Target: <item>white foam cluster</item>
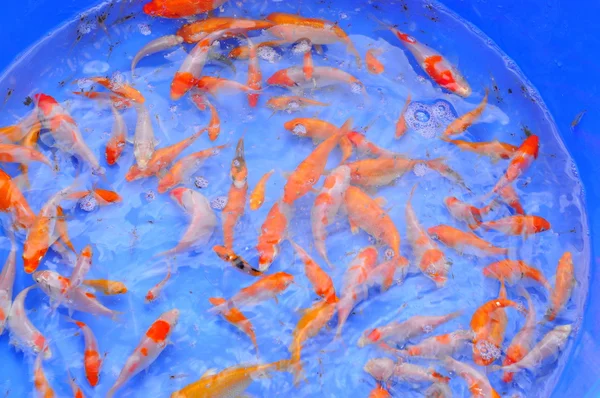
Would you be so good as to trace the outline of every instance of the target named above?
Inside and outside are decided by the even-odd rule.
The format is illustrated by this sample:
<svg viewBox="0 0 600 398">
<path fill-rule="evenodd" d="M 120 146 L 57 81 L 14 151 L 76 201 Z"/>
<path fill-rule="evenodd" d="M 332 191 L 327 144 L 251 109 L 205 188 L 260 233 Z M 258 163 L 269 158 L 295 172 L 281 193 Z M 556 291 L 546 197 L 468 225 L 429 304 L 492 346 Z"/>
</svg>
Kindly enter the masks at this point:
<svg viewBox="0 0 600 398">
<path fill-rule="evenodd" d="M 296 124 L 298 125 L 295 125 L 292 131 L 295 134 L 300 136 L 304 136 L 307 134 L 307 130 L 305 126 L 301 124 Z"/>
<path fill-rule="evenodd" d="M 208 180 L 203 177 L 199 176 L 196 176 L 194 180 L 194 184 L 198 189 L 202 189 L 207 188 L 209 184 Z"/>
<path fill-rule="evenodd" d="M 148 190 L 145 195 L 146 200 L 150 202 L 151 201 L 152 201 L 156 198 L 156 194 L 152 190 Z"/>
<path fill-rule="evenodd" d="M 140 32 L 142 35 L 147 36 L 151 34 L 152 32 L 150 26 L 147 24 L 139 23 L 138 26 L 138 28 Z"/>
<path fill-rule="evenodd" d="M 281 59 L 281 55 L 271 47 L 265 46 L 258 48 L 257 53 L 258 57 L 268 62 L 273 63 L 277 62 Z"/>
<path fill-rule="evenodd" d="M 79 203 L 79 207 L 83 210 L 87 212 L 90 212 L 96 209 L 97 205 L 97 202 L 93 194 L 90 194 L 80 199 Z"/>
<path fill-rule="evenodd" d="M 223 210 L 227 204 L 228 200 L 226 196 L 221 196 L 214 198 L 210 203 L 211 208 L 215 209 L 216 210 Z"/>
</svg>

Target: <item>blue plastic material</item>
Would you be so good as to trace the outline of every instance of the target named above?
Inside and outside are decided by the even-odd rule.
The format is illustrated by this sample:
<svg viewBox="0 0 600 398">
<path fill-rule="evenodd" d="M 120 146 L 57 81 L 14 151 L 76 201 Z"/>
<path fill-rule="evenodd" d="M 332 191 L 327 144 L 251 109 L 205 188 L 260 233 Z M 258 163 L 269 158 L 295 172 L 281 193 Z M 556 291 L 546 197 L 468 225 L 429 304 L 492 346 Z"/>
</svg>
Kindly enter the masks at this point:
<svg viewBox="0 0 600 398">
<path fill-rule="evenodd" d="M 595 287 L 600 285 L 600 273 L 596 267 L 599 247 L 600 211 L 596 206 L 600 193 L 600 181 L 595 173 L 600 167 L 600 115 L 600 88 L 598 84 L 598 49 L 600 45 L 600 26 L 597 21 L 600 10 L 600 2 L 589 0 L 576 2 L 564 0 L 527 1 L 517 0 L 443 0 L 443 4 L 476 26 L 492 39 L 508 56 L 512 58 L 541 94 L 560 131 L 563 140 L 576 163 L 586 191 L 588 218 L 592 245 L 590 289 L 581 333 L 553 396 L 594 397 L 600 396 L 600 321 L 600 294 Z M 78 13 L 98 3 L 98 0 L 24 0 L 5 2 L 0 13 L 0 70 L 4 69 L 13 59 L 41 37 Z M 582 110 L 588 110 L 578 126 L 571 128 L 571 122 Z M 0 93 L 1 101 L 6 93 Z"/>
</svg>

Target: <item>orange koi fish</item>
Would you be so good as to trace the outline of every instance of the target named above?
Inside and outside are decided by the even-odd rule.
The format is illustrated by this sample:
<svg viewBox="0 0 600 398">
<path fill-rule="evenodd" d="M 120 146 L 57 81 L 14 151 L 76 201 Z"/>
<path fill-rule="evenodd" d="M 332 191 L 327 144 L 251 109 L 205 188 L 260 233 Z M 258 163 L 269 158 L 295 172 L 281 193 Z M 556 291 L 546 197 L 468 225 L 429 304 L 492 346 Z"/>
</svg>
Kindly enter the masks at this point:
<svg viewBox="0 0 600 398">
<path fill-rule="evenodd" d="M 288 42 L 295 42 L 301 39 L 308 39 L 314 44 L 319 45 L 341 42 L 347 45 L 347 50 L 355 56 L 358 67 L 361 65 L 361 58 L 350 38 L 337 24 L 322 19 L 312 18 L 308 18 L 293 14 L 275 12 L 266 17 L 267 20 L 272 22 L 276 25 L 268 29 L 269 33 L 278 38 Z"/>
<path fill-rule="evenodd" d="M 224 370 L 217 374 L 207 374 L 203 376 L 197 381 L 171 394 L 171 398 L 221 397 L 237 397 L 243 394 L 253 380 L 268 377 L 272 371 L 287 372 L 289 368 L 289 360 L 283 360 L 273 363 L 264 365 L 242 366 L 235 366 Z"/>
<path fill-rule="evenodd" d="M 226 321 L 227 321 L 244 333 L 250 338 L 257 352 L 258 352 L 258 346 L 255 332 L 252 324 L 250 321 L 242 312 L 235 308 L 232 308 L 220 313 Z M 215 306 L 224 304 L 226 300 L 222 298 L 209 298 L 210 303 Z"/>
<path fill-rule="evenodd" d="M 273 262 L 279 253 L 279 246 L 285 237 L 289 223 L 291 220 L 293 209 L 291 206 L 282 201 L 277 201 L 270 210 L 264 222 L 261 227 L 261 233 L 258 238 L 258 242 L 256 248 L 259 254 L 259 270 L 264 273 Z"/>
<path fill-rule="evenodd" d="M 291 365 L 294 375 L 294 383 L 297 385 L 303 375 L 301 357 L 301 353 L 304 343 L 318 334 L 327 324 L 332 318 L 335 313 L 337 301 L 334 291 L 332 301 L 324 300 L 319 301 L 309 308 L 302 311 L 302 316 L 298 322 L 292 336 L 292 342 L 289 348 L 291 355 Z"/>
<path fill-rule="evenodd" d="M 290 284 L 294 282 L 294 277 L 288 273 L 282 272 L 278 272 L 270 275 L 265 275 L 249 286 L 242 289 L 231 298 L 216 306 L 209 310 L 210 313 L 218 313 L 233 308 L 238 308 L 244 306 L 249 307 L 254 306 L 264 301 L 274 298 L 279 294 L 285 291 Z"/>
<path fill-rule="evenodd" d="M 550 303 L 550 307 L 546 313 L 546 317 L 549 321 L 553 321 L 568 302 L 570 298 L 576 282 L 574 274 L 574 268 L 572 258 L 572 254 L 569 252 L 565 252 L 559 261 L 556 272 L 555 288 L 551 290 Z"/>
<path fill-rule="evenodd" d="M 366 53 L 365 62 L 366 60 L 367 69 L 371 74 L 378 75 L 384 72 L 385 66 L 376 58 L 384 53 L 382 49 L 369 49 Z"/>
<path fill-rule="evenodd" d="M 140 60 L 149 55 L 166 50 L 173 47 L 177 46 L 183 43 L 184 39 L 178 35 L 166 35 L 153 40 L 141 48 L 136 54 L 133 59 L 131 63 L 131 74 L 133 78 L 135 69 Z"/>
<path fill-rule="evenodd" d="M 464 151 L 475 153 L 482 156 L 487 156 L 491 158 L 493 162 L 495 162 L 501 159 L 511 159 L 513 155 L 518 151 L 518 147 L 496 140 L 489 142 L 470 142 L 462 140 L 447 139 L 447 142 L 454 144 L 460 149 Z"/>
<path fill-rule="evenodd" d="M 337 338 L 341 337 L 341 333 L 344 325 L 352 310 L 358 302 L 366 298 L 368 293 L 368 287 L 366 283 L 369 275 L 376 265 L 378 257 L 378 251 L 373 247 L 367 247 L 360 252 L 352 261 L 349 265 L 344 278 L 344 286 L 339 300 L 337 304 L 338 316 L 338 325 L 336 333 Z"/>
<path fill-rule="evenodd" d="M 519 215 L 525 215 L 523 207 L 515 190 L 511 185 L 507 185 L 507 186 L 500 190 L 498 193 L 502 201 L 510 207 Z"/>
<path fill-rule="evenodd" d="M 331 137 L 340 130 L 333 124 L 319 119 L 311 118 L 296 118 L 285 123 L 284 128 L 297 136 L 312 138 L 314 143 L 322 142 Z M 341 137 L 339 143 L 339 145 L 342 152 L 342 164 L 352 155 L 352 145 L 348 137 Z"/>
<path fill-rule="evenodd" d="M 365 156 L 372 157 L 391 157 L 398 156 L 398 154 L 387 150 L 378 146 L 372 142 L 367 139 L 364 134 L 353 131 L 348 134 L 347 137 L 358 152 Z"/>
<path fill-rule="evenodd" d="M 397 139 L 401 138 L 405 134 L 407 130 L 407 126 L 406 122 L 405 115 L 410 104 L 412 99 L 410 93 L 409 93 L 402 109 L 399 117 L 396 123 L 395 130 L 395 138 Z"/>
<path fill-rule="evenodd" d="M 386 211 L 381 208 L 377 200 L 373 199 L 365 193 L 359 188 L 351 186 L 347 188 L 344 198 L 344 202 L 348 216 L 349 222 L 353 233 L 357 233 L 359 229 L 362 229 L 377 240 L 384 243 L 392 249 L 394 253 L 394 258 L 400 258 L 400 248 L 401 240 L 400 235 L 394 223 Z"/>
<path fill-rule="evenodd" d="M 325 169 L 328 158 L 331 152 L 339 143 L 342 137 L 346 136 L 350 130 L 352 125 L 352 117 L 344 123 L 345 124 L 332 135 L 316 147 L 314 151 L 304 160 L 299 165 L 290 175 L 284 187 L 284 191 L 283 202 L 290 205 L 310 191 L 314 185 L 318 182 Z"/>
<path fill-rule="evenodd" d="M 224 238 L 224 246 L 228 249 L 233 249 L 234 233 L 235 226 L 244 213 L 248 188 L 247 179 L 248 173 L 244 153 L 244 141 L 241 137 L 236 148 L 236 155 L 232 161 L 230 175 L 232 182 L 228 195 L 227 203 L 222 213 L 223 230 Z"/>
<path fill-rule="evenodd" d="M 494 389 L 491 385 L 488 377 L 469 365 L 458 361 L 448 356 L 443 359 L 442 363 L 447 370 L 455 373 L 465 380 L 467 382 L 469 390 L 474 398 L 502 398 Z"/>
<path fill-rule="evenodd" d="M 238 92 L 256 92 L 253 88 L 235 81 L 227 79 L 208 76 L 203 76 L 195 81 L 195 87 L 199 89 L 200 91 L 209 93 L 214 96 L 221 94 L 234 94 Z"/>
<path fill-rule="evenodd" d="M 143 337 L 131 356 L 127 360 L 115 383 L 107 393 L 107 398 L 112 398 L 116 391 L 122 387 L 128 381 L 141 371 L 148 368 L 158 357 L 166 347 L 173 329 L 177 324 L 179 316 L 179 310 L 174 309 L 164 313 L 152 324 Z"/>
<path fill-rule="evenodd" d="M 171 270 L 169 265 L 165 278 L 159 282 L 148 291 L 145 297 L 147 303 L 149 303 L 155 301 L 160 295 L 164 287 L 169 280 L 171 276 Z"/>
<path fill-rule="evenodd" d="M 177 36 L 182 38 L 186 43 L 194 43 L 200 41 L 207 35 L 216 31 L 223 30 L 231 30 L 247 32 L 259 30 L 267 29 L 273 26 L 272 22 L 268 21 L 226 17 L 211 17 L 196 21 L 186 24 L 177 31 Z"/>
<path fill-rule="evenodd" d="M 432 358 L 430 359 L 442 358 L 453 355 L 458 352 L 468 344 L 474 337 L 473 333 L 469 330 L 458 330 L 451 333 L 429 337 L 420 342 L 419 344 L 407 346 L 405 350 L 399 351 L 399 354 L 411 357 Z"/>
<path fill-rule="evenodd" d="M 11 143 L 18 142 L 24 138 L 27 133 L 22 127 L 23 126 L 16 124 L 18 125 L 13 125 L 0 128 L 0 142 L 5 143 Z"/>
<path fill-rule="evenodd" d="M 86 323 L 80 321 L 70 320 L 81 329 L 83 334 L 85 343 L 84 358 L 84 365 L 86 377 L 91 387 L 95 387 L 99 381 L 99 376 L 102 364 L 102 359 L 100 355 L 97 341 L 92 331 Z"/>
<path fill-rule="evenodd" d="M 547 231 L 551 229 L 550 223 L 542 217 L 529 215 L 513 215 L 497 220 L 484 222 L 480 224 L 481 227 L 488 230 L 495 230 L 503 233 L 507 235 L 522 236 L 526 237 L 530 235 Z"/>
<path fill-rule="evenodd" d="M 10 176 L 0 169 L 0 211 L 10 213 L 14 220 L 15 226 L 20 229 L 27 229 L 35 223 L 36 217 L 16 183 L 12 180 Z"/>
<path fill-rule="evenodd" d="M 135 164 L 131 166 L 126 175 L 125 179 L 130 182 L 142 178 L 146 178 L 154 175 L 158 175 L 161 171 L 174 161 L 181 153 L 195 142 L 208 128 L 205 128 L 200 130 L 189 137 L 175 144 L 156 150 L 152 155 L 145 168 L 141 168 Z"/>
<path fill-rule="evenodd" d="M 83 284 L 101 292 L 106 295 L 116 295 L 123 294 L 127 293 L 128 289 L 122 282 L 114 281 L 103 279 L 97 279 L 93 280 L 84 280 Z"/>
<path fill-rule="evenodd" d="M 39 398 L 53 398 L 57 396 L 48 381 L 43 369 L 42 364 L 43 354 L 38 354 L 34 363 L 34 383 L 35 389 Z"/>
<path fill-rule="evenodd" d="M 466 232 L 447 225 L 439 225 L 428 229 L 428 233 L 432 238 L 440 241 L 445 245 L 454 249 L 462 254 L 472 255 L 478 257 L 482 257 L 504 255 L 508 255 L 508 249 L 497 247 L 486 241 L 480 238 L 476 235 L 470 232 Z"/>
<path fill-rule="evenodd" d="M 510 285 L 513 285 L 523 279 L 530 279 L 539 283 L 550 292 L 552 291 L 552 287 L 540 270 L 537 269 L 528 265 L 524 261 L 518 260 L 510 260 L 506 259 L 491 264 L 484 268 L 483 271 L 484 276 L 499 280 L 503 280 Z"/>
<path fill-rule="evenodd" d="M 126 145 L 127 133 L 127 127 L 124 119 L 115 106 L 111 106 L 114 117 L 114 121 L 111 136 L 106 146 L 105 155 L 106 160 L 109 165 L 114 165 L 120 157 Z"/>
<path fill-rule="evenodd" d="M 290 240 L 291 243 L 301 260 L 305 265 L 305 274 L 311 283 L 316 294 L 328 302 L 332 302 L 337 301 L 335 290 L 332 279 L 312 258 L 305 250 L 294 242 Z"/>
<path fill-rule="evenodd" d="M 11 250 L 4 265 L 0 274 L 0 336 L 2 335 L 9 315 L 12 304 L 13 290 L 16 273 L 16 245 L 13 237 L 11 235 Z"/>
<path fill-rule="evenodd" d="M 166 18 L 184 18 L 208 12 L 217 9 L 227 1 L 225 0 L 151 0 L 150 2 L 144 5 L 143 10 L 147 15 Z"/>
<path fill-rule="evenodd" d="M 394 279 L 398 270 L 400 270 L 401 275 L 398 279 L 397 283 L 403 282 L 408 271 L 409 263 L 406 257 L 400 256 L 397 258 L 393 258 L 378 265 L 370 272 L 368 284 L 370 286 L 380 286 L 382 292 L 386 291 L 391 287 L 394 282 Z"/>
<path fill-rule="evenodd" d="M 427 234 L 421 225 L 415 213 L 411 203 L 417 185 L 415 185 L 412 190 L 406 206 L 406 212 L 407 236 L 410 243 L 419 268 L 424 274 L 436 283 L 437 287 L 441 287 L 446 283 L 449 270 L 450 264 L 446 259 L 444 254 Z"/>
<path fill-rule="evenodd" d="M 364 187 L 375 187 L 389 185 L 409 171 L 414 169 L 416 165 L 425 163 L 424 161 L 411 159 L 397 155 L 390 157 L 385 156 L 374 159 L 365 159 L 356 161 L 348 164 L 352 171 L 352 183 Z"/>
<path fill-rule="evenodd" d="M 234 268 L 239 270 L 244 273 L 253 276 L 261 276 L 262 272 L 258 270 L 251 265 L 244 259 L 236 254 L 233 250 L 220 245 L 213 246 L 213 251 L 218 255 L 220 259 L 231 264 Z"/>
<path fill-rule="evenodd" d="M 264 174 L 256 185 L 250 197 L 249 204 L 251 210 L 255 211 L 259 209 L 263 204 L 265 200 L 266 183 L 274 172 L 274 169 Z"/>
<path fill-rule="evenodd" d="M 52 167 L 51 162 L 41 153 L 34 149 L 22 145 L 6 144 L 0 144 L 0 162 L 19 163 L 24 165 L 28 165 L 32 162 L 40 162 Z"/>
<path fill-rule="evenodd" d="M 434 171 L 438 173 L 444 178 L 470 192 L 471 190 L 466 184 L 462 176 L 445 163 L 444 158 L 439 158 L 430 160 L 425 163 L 427 167 Z"/>
<path fill-rule="evenodd" d="M 306 79 L 303 67 L 292 67 L 275 72 L 267 81 L 268 85 L 286 88 L 294 91 L 326 87 L 343 83 L 348 84 L 354 93 L 360 93 L 366 95 L 365 85 L 354 76 L 338 68 L 318 66 L 313 68 L 311 80 Z"/>
<path fill-rule="evenodd" d="M 382 384 L 378 383 L 376 387 L 369 393 L 369 398 L 391 398 L 392 396 L 383 386 Z"/>
<path fill-rule="evenodd" d="M 478 106 L 474 109 L 468 112 L 456 119 L 447 126 L 443 134 L 442 138 L 447 139 L 452 136 L 461 134 L 465 132 L 470 126 L 478 120 L 487 106 L 489 90 L 486 88 L 484 97 Z"/>
<path fill-rule="evenodd" d="M 493 193 L 498 193 L 502 189 L 513 182 L 525 172 L 531 165 L 535 159 L 537 159 L 539 152 L 539 138 L 535 135 L 531 135 L 524 141 L 513 156 L 505 174 L 498 182 L 492 190 Z"/>
<path fill-rule="evenodd" d="M 531 298 L 525 289 L 522 289 L 523 293 L 527 299 L 528 307 L 525 323 L 519 332 L 515 335 L 506 351 L 505 357 L 502 363 L 502 366 L 508 366 L 519 361 L 524 358 L 527 353 L 531 350 L 534 341 L 536 324 L 536 315 Z M 506 384 L 513 380 L 513 373 L 505 372 L 502 379 Z"/>
<path fill-rule="evenodd" d="M 174 187 L 187 181 L 202 165 L 207 158 L 218 155 L 222 149 L 226 148 L 229 145 L 225 144 L 190 154 L 182 158 L 174 164 L 168 172 L 159 180 L 158 187 L 158 192 L 162 194 Z"/>
<path fill-rule="evenodd" d="M 96 201 L 99 206 L 106 206 L 108 205 L 122 202 L 122 198 L 117 192 L 109 190 L 95 188 L 92 190 L 75 192 L 67 196 L 68 199 L 78 200 L 90 195 L 92 195 Z"/>
<path fill-rule="evenodd" d="M 457 220 L 461 221 L 466 222 L 469 227 L 473 230 L 477 228 L 482 222 L 482 215 L 480 209 L 467 203 L 463 202 L 459 200 L 455 197 L 446 197 L 444 200 L 446 207 L 451 215 Z"/>
<path fill-rule="evenodd" d="M 447 90 L 463 97 L 467 97 L 471 95 L 472 91 L 468 83 L 456 68 L 447 61 L 447 59 L 431 48 L 417 41 L 414 37 L 402 32 L 394 27 L 379 21 L 377 21 L 382 27 L 391 31 L 412 54 L 421 67 L 433 81 L 443 88 Z"/>
<path fill-rule="evenodd" d="M 8 327 L 11 332 L 13 339 L 13 346 L 29 350 L 37 354 L 42 353 L 44 359 L 50 359 L 52 355 L 51 351 L 47 343 L 47 340 L 35 326 L 31 322 L 27 316 L 25 305 L 25 299 L 30 290 L 35 289 L 36 284 L 24 289 L 17 295 L 12 304 L 8 318 Z"/>
<path fill-rule="evenodd" d="M 319 106 L 323 107 L 331 105 L 330 104 L 321 102 L 306 98 L 298 96 L 282 96 L 278 97 L 273 97 L 268 100 L 266 106 L 275 111 L 282 111 L 290 113 L 292 112 L 299 111 L 309 106 Z"/>
<path fill-rule="evenodd" d="M 140 104 L 145 103 L 145 98 L 138 90 L 127 84 L 122 82 L 116 82 L 110 79 L 103 77 L 93 77 L 85 79 L 95 82 L 99 84 L 114 93 L 124 98 Z"/>
<path fill-rule="evenodd" d="M 256 48 L 248 36 L 247 40 L 250 51 L 249 57 L 247 86 L 256 91 L 261 91 L 262 74 L 259 65 Z M 259 94 L 255 93 L 249 93 L 248 96 L 248 100 L 250 107 L 256 107 L 258 102 Z"/>
</svg>

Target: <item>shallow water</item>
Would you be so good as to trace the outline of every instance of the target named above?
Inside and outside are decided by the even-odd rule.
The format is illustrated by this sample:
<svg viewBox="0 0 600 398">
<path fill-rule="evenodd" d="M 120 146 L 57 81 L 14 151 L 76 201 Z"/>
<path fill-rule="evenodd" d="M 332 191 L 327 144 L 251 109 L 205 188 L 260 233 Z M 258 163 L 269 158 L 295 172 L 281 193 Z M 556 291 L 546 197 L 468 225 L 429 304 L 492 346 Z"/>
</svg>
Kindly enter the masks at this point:
<svg viewBox="0 0 600 398">
<path fill-rule="evenodd" d="M 337 66 L 349 71 L 366 85 L 368 100 L 345 87 L 315 91 L 314 98 L 334 105 L 274 116 L 264 105 L 268 96 L 285 94 L 284 89 L 267 88 L 257 109 L 250 109 L 243 94 L 216 99 L 223 127 L 217 144 L 232 143 L 245 136 L 250 188 L 270 169 L 277 169 L 267 186 L 267 202 L 258 212 L 247 211 L 237 229 L 235 249 L 250 262 L 256 263 L 255 239 L 270 207 L 280 197 L 285 180 L 283 173 L 294 169 L 314 148 L 311 140 L 299 138 L 284 130 L 283 123 L 295 117 L 316 117 L 340 125 L 351 115 L 357 128 L 371 125 L 366 137 L 382 147 L 418 158 L 447 157 L 448 163 L 464 177 L 473 194 L 420 167 L 379 192 L 403 238 L 402 254 L 413 259 L 406 237 L 404 209 L 411 187 L 420 183 L 413 205 L 422 224 L 427 228 L 441 223 L 461 227 L 445 210 L 442 199 L 450 194 L 471 202 L 488 192 L 505 170 L 506 160 L 493 164 L 487 159 L 463 152 L 435 138 L 450 120 L 479 104 L 486 86 L 491 88 L 489 105 L 478 124 L 469 129 L 464 139 L 476 141 L 500 140 L 518 146 L 525 137 L 525 127 L 541 137 L 540 157 L 515 186 L 527 213 L 543 216 L 552 223 L 552 230 L 523 240 L 489 232 L 482 236 L 497 245 L 511 248 L 510 256 L 539 267 L 551 282 L 559 258 L 566 249 L 572 251 L 578 283 L 566 311 L 557 322 L 580 324 L 587 290 L 589 249 L 581 186 L 574 167 L 539 96 L 519 73 L 517 66 L 472 27 L 436 5 L 417 1 L 371 5 L 346 1 L 343 9 L 332 3 L 303 2 L 301 6 L 269 1 L 248 1 L 227 3 L 220 14 L 258 18 L 276 10 L 333 20 L 348 32 L 362 56 L 370 47 L 383 48 L 384 75 L 375 76 L 356 68 L 353 57 L 339 44 L 328 45 L 324 57 L 314 55 L 315 65 Z M 83 342 L 76 329 L 59 316 L 50 316 L 47 298 L 38 290 L 31 292 L 26 303 L 32 321 L 51 341 L 54 357 L 43 366 L 60 397 L 70 394 L 65 371 L 68 366 L 88 396 L 104 396 L 147 327 L 160 313 L 175 307 L 183 313 L 170 345 L 148 371 L 135 377 L 117 396 L 165 396 L 202 376 L 205 371 L 258 361 L 249 340 L 226 322 L 207 313 L 209 296 L 229 296 L 254 281 L 220 261 L 209 248 L 223 241 L 220 227 L 202 253 L 177 256 L 177 271 L 156 303 L 144 304 L 144 295 L 166 274 L 166 263 L 152 256 L 175 245 L 189 221 L 168 195 L 157 195 L 155 178 L 126 183 L 123 176 L 134 159 L 130 145 L 116 168 L 108 168 L 107 179 L 99 185 L 119 191 L 125 203 L 85 212 L 75 203 L 68 212 L 69 232 L 77 249 L 88 243 L 94 244 L 94 265 L 90 276 L 124 281 L 130 291 L 127 295 L 100 299 L 108 307 L 125 313 L 118 322 L 77 313 L 73 316 L 88 323 L 96 333 L 102 351 L 107 353 L 99 386 L 94 391 L 86 385 L 82 365 Z M 130 78 L 129 63 L 136 51 L 151 39 L 174 32 L 184 22 L 153 19 L 140 13 L 140 7 L 118 4 L 94 10 L 40 42 L 0 78 L 0 92 L 15 91 L 2 107 L 0 125 L 9 125 L 32 108 L 22 104 L 26 97 L 42 91 L 63 102 L 77 122 L 87 143 L 101 159 L 112 124 L 111 111 L 71 94 L 78 87 L 70 82 L 85 76 L 121 74 L 146 96 L 160 146 L 172 144 L 197 131 L 208 122 L 208 113 L 200 113 L 187 97 L 175 103 L 168 99 L 168 86 L 185 55 L 181 48 L 142 59 L 134 79 Z M 481 268 L 493 260 L 462 257 L 450 249 L 443 249 L 453 263 L 451 277 L 445 288 L 438 289 L 414 267 L 405 283 L 383 294 L 373 290 L 368 300 L 357 306 L 346 324 L 342 342 L 334 342 L 334 331 L 326 330 L 307 342 L 302 354 L 309 381 L 295 388 L 289 375 L 278 374 L 250 385 L 249 395 L 338 396 L 366 396 L 375 383 L 362 369 L 368 359 L 386 355 L 372 346 L 360 350 L 355 344 L 364 330 L 417 314 L 441 315 L 462 308 L 464 315 L 436 330 L 436 334 L 468 327 L 471 313 L 484 302 L 498 296 L 498 282 L 482 277 Z M 244 311 L 251 319 L 257 332 L 261 363 L 289 357 L 288 348 L 301 309 L 309 307 L 316 298 L 290 245 L 284 242 L 280 256 L 269 270 L 292 272 L 297 282 L 275 301 Z M 466 100 L 441 90 L 429 80 L 391 32 L 379 30 L 368 14 L 396 25 L 445 55 L 461 70 L 475 92 Z M 70 159 L 43 146 L 44 153 L 59 163 L 60 171 L 55 177 L 45 166 L 32 165 L 33 188 L 25 194 L 35 213 L 59 187 L 69 186 L 79 167 Z M 327 249 L 336 269 L 330 272 L 339 291 L 347 265 L 359 250 L 372 242 L 364 232 L 352 237 L 346 218 L 341 215 L 330 229 Z M 32 358 L 10 348 L 6 333 L 0 337 L 0 357 L 6 367 L 0 379 L 0 391 L 19 398 L 32 392 Z M 524 371 L 508 386 L 494 373 L 489 377 L 500 394 L 548 397 L 573 343 L 569 344 L 557 365 L 548 365 L 535 375 Z M 209 183 L 199 191 L 212 201 L 228 194 L 232 147 L 206 162 L 197 174 Z M 309 194 L 298 201 L 290 235 L 321 263 L 312 246 L 309 214 L 315 195 Z M 302 58 L 289 50 L 259 62 L 265 79 L 277 70 L 300 63 Z M 409 92 L 413 100 L 406 118 L 411 130 L 400 141 L 393 140 L 394 124 Z M 237 74 L 219 64 L 210 64 L 205 73 L 246 82 L 246 61 L 237 61 Z M 536 285 L 528 285 L 540 320 L 547 306 L 547 294 Z M 426 387 L 397 383 L 392 390 L 399 396 L 421 396 Z M 522 318 L 509 310 L 506 346 L 522 324 Z M 67 273 L 68 269 L 55 255 L 48 255 L 41 266 Z M 19 263 L 15 294 L 32 283 Z M 93 21 L 107 9 L 110 39 Z M 456 376 L 450 383 L 457 396 L 468 395 L 464 382 Z M 215 145 L 203 135 L 185 154 Z M 135 111 L 123 112 L 131 135 L 135 126 Z M 335 150 L 327 168 L 336 167 L 341 155 Z M 4 238 L 0 243 L 4 259 L 10 243 Z M 13 176 L 18 173 L 13 164 L 3 169 Z M 517 290 L 509 287 L 509 297 L 518 298 Z M 539 327 L 538 340 L 549 328 Z M 471 361 L 468 349 L 460 358 Z M 496 217 L 510 214 L 505 208 Z"/>
</svg>

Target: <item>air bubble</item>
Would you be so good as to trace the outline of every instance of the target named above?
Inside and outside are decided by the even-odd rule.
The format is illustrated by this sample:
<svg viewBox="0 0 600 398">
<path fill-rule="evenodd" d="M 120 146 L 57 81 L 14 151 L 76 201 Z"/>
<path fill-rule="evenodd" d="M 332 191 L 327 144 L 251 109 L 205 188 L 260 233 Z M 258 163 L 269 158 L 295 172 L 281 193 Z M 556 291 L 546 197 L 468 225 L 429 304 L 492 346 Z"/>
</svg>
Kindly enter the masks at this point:
<svg viewBox="0 0 600 398">
<path fill-rule="evenodd" d="M 429 121 L 430 117 L 429 113 L 425 111 L 421 110 L 419 110 L 415 112 L 414 117 L 420 122 L 424 123 L 428 121 Z"/>
<path fill-rule="evenodd" d="M 138 28 L 141 34 L 147 36 L 151 34 L 152 32 L 150 27 L 148 24 L 144 24 L 140 23 L 139 25 L 138 23 Z"/>
<path fill-rule="evenodd" d="M 258 57 L 271 63 L 274 63 L 280 60 L 281 56 L 281 55 L 271 47 L 265 46 L 258 48 L 257 53 Z"/>
<path fill-rule="evenodd" d="M 154 192 L 155 191 L 150 190 L 146 192 L 145 197 L 148 202 L 152 201 L 154 200 L 156 196 Z"/>
<path fill-rule="evenodd" d="M 362 92 L 363 88 L 361 84 L 359 83 L 352 83 L 351 86 L 351 92 L 355 94 L 359 94 Z"/>
<path fill-rule="evenodd" d="M 96 29 L 96 23 L 92 21 L 84 20 L 84 21 L 80 23 L 77 29 L 78 33 L 81 35 L 85 35 L 89 33 L 93 30 Z"/>
<path fill-rule="evenodd" d="M 210 203 L 211 207 L 216 210 L 223 210 L 227 204 L 228 200 L 226 196 L 221 196 L 214 198 Z"/>
<path fill-rule="evenodd" d="M 207 188 L 209 184 L 208 180 L 203 177 L 199 176 L 197 176 L 196 178 L 195 176 L 194 184 L 197 188 L 202 189 Z"/>
<path fill-rule="evenodd" d="M 386 260 L 390 260 L 394 257 L 395 253 L 391 248 L 388 248 L 384 253 Z"/>
<path fill-rule="evenodd" d="M 307 130 L 305 126 L 301 124 L 297 124 L 293 129 L 292 132 L 297 135 L 303 136 L 307 134 Z"/>
<path fill-rule="evenodd" d="M 287 112 L 290 113 L 296 111 L 300 109 L 300 105 L 299 103 L 295 101 L 291 101 L 288 105 L 286 109 Z"/>
<path fill-rule="evenodd" d="M 90 212 L 94 210 L 97 206 L 97 202 L 94 196 L 90 194 L 84 197 L 79 201 L 79 205 L 81 209 L 87 212 Z"/>
<path fill-rule="evenodd" d="M 96 61 L 91 61 L 85 64 L 83 68 L 83 72 L 84 74 L 95 75 L 99 75 L 104 73 L 110 69 L 110 65 L 106 62 L 102 61 Z"/>
<path fill-rule="evenodd" d="M 492 361 L 500 358 L 501 354 L 500 349 L 490 342 L 486 340 L 481 340 L 476 343 L 476 348 L 479 353 L 480 357 L 485 361 Z"/>
<path fill-rule="evenodd" d="M 124 76 L 121 72 L 115 71 L 111 77 L 111 86 L 112 84 L 114 90 L 117 90 L 123 87 L 125 80 Z"/>
<path fill-rule="evenodd" d="M 423 329 L 423 333 L 430 333 L 434 330 L 433 329 L 432 325 L 425 325 L 424 327 L 423 325 L 422 331 Z"/>
<path fill-rule="evenodd" d="M 414 174 L 418 177 L 421 177 L 427 174 L 430 170 L 426 165 L 422 163 L 419 163 L 415 165 L 413 169 Z"/>
<path fill-rule="evenodd" d="M 298 42 L 297 42 L 295 46 L 291 49 L 294 54 L 303 54 L 309 51 L 311 51 L 312 47 L 311 43 L 307 40 L 302 40 Z"/>
</svg>

